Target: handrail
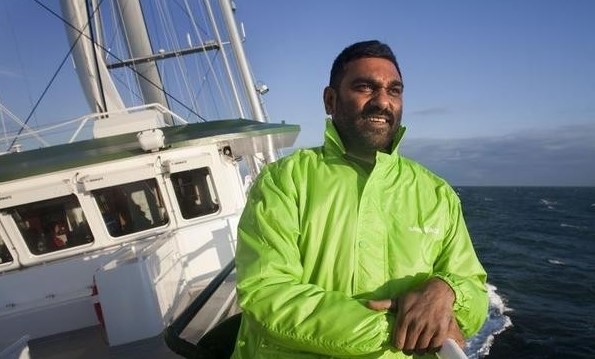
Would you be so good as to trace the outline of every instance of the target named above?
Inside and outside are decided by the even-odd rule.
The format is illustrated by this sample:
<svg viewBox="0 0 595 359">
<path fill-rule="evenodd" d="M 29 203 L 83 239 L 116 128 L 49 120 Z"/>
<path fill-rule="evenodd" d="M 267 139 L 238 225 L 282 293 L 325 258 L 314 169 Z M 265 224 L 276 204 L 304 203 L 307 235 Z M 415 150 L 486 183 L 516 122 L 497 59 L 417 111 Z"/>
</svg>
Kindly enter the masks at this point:
<svg viewBox="0 0 595 359">
<path fill-rule="evenodd" d="M 59 123 L 35 129 L 31 128 L 23 123 L 4 106 L 0 103 L 0 111 L 6 112 L 13 121 L 22 126 L 25 126 L 26 132 L 22 134 L 14 136 L 5 136 L 2 140 L 26 139 L 30 137 L 35 137 L 43 147 L 47 147 L 51 145 L 41 137 L 44 133 L 61 128 L 78 125 L 73 131 L 67 143 L 73 143 L 78 137 L 81 131 L 87 122 L 100 120 L 111 115 L 131 113 L 147 110 L 154 110 L 165 115 L 170 116 L 176 120 L 176 124 L 188 124 L 188 122 L 177 114 L 158 103 L 150 103 L 107 112 L 90 113 L 74 119 L 63 121 Z"/>
<path fill-rule="evenodd" d="M 200 293 L 189 305 L 169 326 L 164 329 L 163 334 L 164 339 L 169 348 L 176 353 L 186 358 L 208 358 L 208 354 L 197 351 L 197 345 L 190 342 L 180 337 L 183 331 L 213 295 L 223 282 L 235 268 L 235 259 L 232 259 Z"/>
</svg>

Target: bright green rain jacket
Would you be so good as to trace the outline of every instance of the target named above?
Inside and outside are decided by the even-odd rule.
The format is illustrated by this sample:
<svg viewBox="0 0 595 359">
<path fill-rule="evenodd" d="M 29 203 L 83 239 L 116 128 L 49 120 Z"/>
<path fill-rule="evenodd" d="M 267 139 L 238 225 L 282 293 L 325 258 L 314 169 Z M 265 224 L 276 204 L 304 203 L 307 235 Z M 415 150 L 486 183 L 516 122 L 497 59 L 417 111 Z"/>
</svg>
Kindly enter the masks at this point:
<svg viewBox="0 0 595 359">
<path fill-rule="evenodd" d="M 384 299 L 399 296 L 435 276 L 445 281 L 454 289 L 456 297 L 454 309 L 459 325 L 466 336 L 471 336 L 479 330 L 487 315 L 488 300 L 485 287 L 486 274 L 476 256 L 462 216 L 460 200 L 447 183 L 418 164 L 397 154 L 397 145 L 403 134 L 404 128 L 396 135 L 393 153 L 377 153 L 375 167 L 370 174 L 345 158 L 345 149 L 332 123 L 327 121 L 324 147 L 300 150 L 264 168 L 252 188 L 238 228 L 238 243 L 236 256 L 238 296 L 243 315 L 233 358 L 251 359 L 268 358 L 408 358 L 389 344 L 395 314 L 367 309 L 364 304 L 371 299 Z"/>
</svg>

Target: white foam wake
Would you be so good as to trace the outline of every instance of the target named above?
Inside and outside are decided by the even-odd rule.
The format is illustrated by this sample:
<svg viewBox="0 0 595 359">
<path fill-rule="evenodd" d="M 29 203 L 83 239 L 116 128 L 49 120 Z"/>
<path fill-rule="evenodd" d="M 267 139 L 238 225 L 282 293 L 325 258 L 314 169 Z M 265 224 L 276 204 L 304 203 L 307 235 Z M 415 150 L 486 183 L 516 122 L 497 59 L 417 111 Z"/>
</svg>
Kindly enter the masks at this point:
<svg viewBox="0 0 595 359">
<path fill-rule="evenodd" d="M 490 347 L 492 346 L 495 336 L 502 332 L 513 324 L 510 319 L 505 313 L 512 310 L 506 306 L 504 300 L 496 292 L 497 288 L 491 284 L 487 284 L 490 304 L 489 306 L 488 317 L 482 329 L 473 337 L 467 340 L 465 351 L 469 358 L 470 359 L 478 359 L 489 354 Z"/>
</svg>

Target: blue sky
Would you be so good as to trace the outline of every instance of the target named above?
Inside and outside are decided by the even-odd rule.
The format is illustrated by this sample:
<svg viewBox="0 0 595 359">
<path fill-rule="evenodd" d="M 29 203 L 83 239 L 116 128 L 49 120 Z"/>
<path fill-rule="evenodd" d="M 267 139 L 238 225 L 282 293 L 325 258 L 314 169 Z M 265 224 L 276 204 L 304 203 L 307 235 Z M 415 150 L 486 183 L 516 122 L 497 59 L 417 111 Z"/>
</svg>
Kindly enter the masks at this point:
<svg viewBox="0 0 595 359">
<path fill-rule="evenodd" d="M 301 125 L 297 146 L 313 146 L 321 143 L 325 115 L 322 103 L 322 90 L 327 83 L 331 63 L 341 49 L 355 41 L 375 38 L 388 43 L 396 53 L 405 81 L 404 124 L 409 128 L 401 149 L 403 153 L 426 165 L 455 185 L 595 185 L 595 6 L 595 1 L 587 0 L 552 1 L 548 0 L 447 1 L 435 0 L 358 0 L 326 1 L 236 0 L 238 19 L 244 22 L 247 37 L 245 45 L 256 79 L 267 84 L 271 91 L 265 97 L 267 112 L 272 122 L 284 121 Z M 24 34 L 11 35 L 7 26 L 24 21 L 36 21 L 40 24 L 21 31 L 39 31 L 44 21 L 55 22 L 29 0 L 4 0 L 0 6 L 0 42 L 4 55 L 0 54 L 0 102 L 18 107 L 32 101 L 25 96 L 13 97 L 3 84 L 12 81 L 45 51 L 53 52 L 52 41 L 63 38 L 63 27 L 53 27 L 56 34 L 45 32 L 42 46 L 34 55 L 31 44 L 19 43 L 21 68 L 15 65 L 15 56 L 4 53 Z M 73 110 L 76 94 L 68 98 L 70 106 L 55 109 L 57 115 Z M 41 79 L 53 71 L 39 64 L 34 66 Z M 66 103 L 57 93 L 54 102 Z M 56 9 L 54 0 L 44 2 Z M 24 17 L 23 12 L 28 9 L 31 18 Z"/>
</svg>

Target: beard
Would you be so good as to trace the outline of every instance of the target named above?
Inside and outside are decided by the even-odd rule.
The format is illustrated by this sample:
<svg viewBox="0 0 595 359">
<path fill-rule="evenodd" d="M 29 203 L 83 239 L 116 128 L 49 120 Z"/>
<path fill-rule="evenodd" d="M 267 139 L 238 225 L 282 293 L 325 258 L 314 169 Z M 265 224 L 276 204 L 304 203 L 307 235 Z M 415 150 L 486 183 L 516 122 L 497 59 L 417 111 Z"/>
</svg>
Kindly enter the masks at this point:
<svg viewBox="0 0 595 359">
<path fill-rule="evenodd" d="M 373 155 L 378 151 L 387 152 L 391 151 L 394 138 L 397 131 L 401 124 L 402 108 L 400 108 L 396 111 L 383 110 L 373 106 L 365 106 L 361 112 L 348 109 L 338 100 L 337 110 L 333 117 L 333 122 L 347 151 L 355 154 L 366 155 Z M 370 118 L 381 118 L 386 120 L 386 123 L 379 123 L 371 121 Z"/>
</svg>

